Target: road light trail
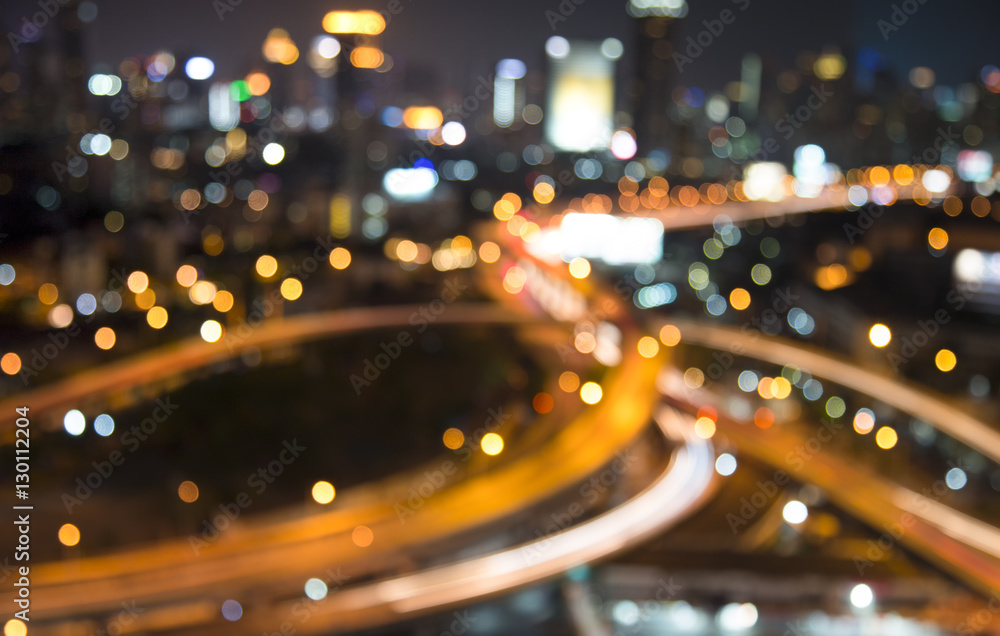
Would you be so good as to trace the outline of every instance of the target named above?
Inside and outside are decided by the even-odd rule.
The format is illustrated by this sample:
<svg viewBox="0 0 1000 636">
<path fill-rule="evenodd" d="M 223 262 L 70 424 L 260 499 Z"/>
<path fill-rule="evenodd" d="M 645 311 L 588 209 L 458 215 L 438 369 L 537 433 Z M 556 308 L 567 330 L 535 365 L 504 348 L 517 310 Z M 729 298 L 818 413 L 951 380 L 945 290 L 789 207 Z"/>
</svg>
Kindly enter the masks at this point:
<svg viewBox="0 0 1000 636">
<path fill-rule="evenodd" d="M 1000 463 L 1000 433 L 982 421 L 935 396 L 925 387 L 912 386 L 899 379 L 886 377 L 829 354 L 777 338 L 758 335 L 751 337 L 734 328 L 713 325 L 682 319 L 672 319 L 668 321 L 680 330 L 682 341 L 728 351 L 736 344 L 743 346 L 739 354 L 781 365 L 791 364 L 807 370 L 814 375 L 866 394 L 876 396 L 882 401 L 927 422 L 935 428 Z"/>
<path fill-rule="evenodd" d="M 674 452 L 668 465 L 643 491 L 623 504 L 595 518 L 544 538 L 480 557 L 337 592 L 317 606 L 306 623 L 297 627 L 297 632 L 305 634 L 340 632 L 394 622 L 433 610 L 456 606 L 560 575 L 572 567 L 600 559 L 634 546 L 676 524 L 697 509 L 715 491 L 714 450 L 711 443 L 693 434 L 693 418 L 665 406 L 656 414 L 656 421 L 665 436 L 683 442 Z M 291 613 L 294 603 L 290 601 L 263 614 L 245 616 L 238 626 L 212 625 L 211 634 L 226 634 L 272 628 Z M 528 561 L 528 554 L 539 555 L 535 561 Z"/>
<path fill-rule="evenodd" d="M 148 606 L 184 603 L 228 590 L 257 587 L 292 595 L 314 573 L 319 563 L 379 562 L 383 555 L 453 536 L 524 510 L 576 485 L 612 460 L 615 452 L 628 447 L 647 426 L 655 396 L 656 361 L 644 359 L 630 345 L 620 367 L 611 370 L 605 378 L 608 397 L 568 423 L 539 450 L 450 489 L 444 489 L 429 500 L 419 515 L 401 526 L 391 501 L 379 501 L 363 509 L 330 511 L 308 516 L 296 509 L 289 520 L 247 526 L 210 547 L 198 558 L 184 538 L 78 561 L 39 564 L 33 583 L 33 607 L 45 618 L 56 619 L 109 610 L 126 597 L 139 599 Z M 338 312 L 284 321 L 259 336 L 253 344 L 290 343 L 348 329 L 365 329 L 405 324 L 412 307 L 350 312 L 351 321 L 333 320 L 344 315 Z M 455 305 L 448 311 L 451 324 L 533 324 L 534 319 L 488 307 Z M 380 539 L 365 553 L 350 542 L 350 529 L 361 523 L 368 524 Z M 221 350 L 195 342 L 189 346 L 202 362 Z M 149 374 L 167 373 L 158 365 L 152 365 Z M 626 339 L 630 343 L 638 337 L 630 331 Z M 150 364 L 146 355 L 138 364 Z M 340 500 L 351 499 L 348 491 Z"/>
<path fill-rule="evenodd" d="M 237 357 L 247 348 L 267 349 L 360 331 L 391 327 L 408 326 L 408 317 L 422 307 L 415 305 L 334 310 L 271 321 L 263 324 L 233 346 L 227 344 L 225 336 L 216 342 L 207 342 L 196 336 L 77 374 L 59 382 L 11 395 L 0 401 L 1 412 L 12 412 L 16 406 L 30 405 L 33 417 L 50 410 L 75 408 L 81 401 L 150 383 L 188 371 Z M 440 325 L 483 324 L 531 325 L 539 320 L 485 303 L 477 304 L 453 304 L 434 321 Z M 0 422 L 0 434 L 7 433 L 12 442 L 14 422 L 3 418 Z"/>
</svg>

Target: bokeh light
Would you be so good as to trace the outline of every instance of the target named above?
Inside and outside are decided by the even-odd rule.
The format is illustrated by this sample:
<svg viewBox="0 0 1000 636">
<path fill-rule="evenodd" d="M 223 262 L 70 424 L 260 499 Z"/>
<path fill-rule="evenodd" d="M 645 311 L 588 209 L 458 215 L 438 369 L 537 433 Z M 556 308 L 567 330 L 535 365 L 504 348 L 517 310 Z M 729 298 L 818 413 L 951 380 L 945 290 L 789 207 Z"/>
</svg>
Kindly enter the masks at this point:
<svg viewBox="0 0 1000 636">
<path fill-rule="evenodd" d="M 318 481 L 312 486 L 311 493 L 312 498 L 319 504 L 327 504 L 333 501 L 335 497 L 335 488 L 329 481 Z"/>
<path fill-rule="evenodd" d="M 199 488 L 194 482 L 187 480 L 178 485 L 178 497 L 183 501 L 187 503 L 192 503 L 198 500 L 199 496 Z"/>
<path fill-rule="evenodd" d="M 76 545 L 80 542 L 81 534 L 78 528 L 74 524 L 66 523 L 61 526 L 58 531 L 58 540 L 65 546 L 71 547 Z"/>
<path fill-rule="evenodd" d="M 877 323 L 870 328 L 869 335 L 870 342 L 876 347 L 881 348 L 887 346 L 891 340 L 891 331 L 885 324 Z"/>
<path fill-rule="evenodd" d="M 495 433 L 488 433 L 481 439 L 481 447 L 484 453 L 491 456 L 497 455 L 504 449 L 504 441 L 501 436 Z"/>
<path fill-rule="evenodd" d="M 951 350 L 945 349 L 940 349 L 935 356 L 935 365 L 937 369 L 943 372 L 948 372 L 954 369 L 957 363 L 957 357 Z"/>
<path fill-rule="evenodd" d="M 96 345 L 103 350 L 109 350 L 115 346 L 116 342 L 116 334 L 114 330 L 108 327 L 101 327 L 96 331 L 94 338 Z"/>
<path fill-rule="evenodd" d="M 373 543 L 374 537 L 373 531 L 369 527 L 362 525 L 358 525 L 352 532 L 352 541 L 356 546 L 364 548 L 369 546 Z"/>
<path fill-rule="evenodd" d="M 453 450 L 457 450 L 463 446 L 465 442 L 465 437 L 462 431 L 456 428 L 449 428 L 443 433 L 442 440 L 446 448 Z"/>
<path fill-rule="evenodd" d="M 890 449 L 894 447 L 898 440 L 898 436 L 896 432 L 893 428 L 886 426 L 879 428 L 876 434 L 876 444 L 883 449 Z"/>
<path fill-rule="evenodd" d="M 277 261 L 273 256 L 267 255 L 262 255 L 256 260 L 255 269 L 258 275 L 266 279 L 275 275 L 278 267 Z"/>
<path fill-rule="evenodd" d="M 580 395 L 582 400 L 587 404 L 592 405 L 597 403 L 602 399 L 603 393 L 602 387 L 596 382 L 589 381 L 580 386 Z"/>
</svg>

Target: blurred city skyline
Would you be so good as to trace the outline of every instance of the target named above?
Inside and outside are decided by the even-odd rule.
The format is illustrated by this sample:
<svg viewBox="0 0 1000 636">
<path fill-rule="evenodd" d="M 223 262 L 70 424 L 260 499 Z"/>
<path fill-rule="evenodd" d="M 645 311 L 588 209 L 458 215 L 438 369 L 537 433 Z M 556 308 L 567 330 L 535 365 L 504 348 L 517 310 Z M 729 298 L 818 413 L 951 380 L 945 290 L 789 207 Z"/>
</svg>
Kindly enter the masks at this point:
<svg viewBox="0 0 1000 636">
<path fill-rule="evenodd" d="M 211 57 L 222 77 L 239 77 L 259 62 L 259 46 L 271 28 L 285 28 L 295 41 L 303 43 L 323 32 L 320 23 L 324 13 L 333 10 L 372 9 L 390 15 L 383 37 L 386 52 L 406 51 L 406 63 L 417 69 L 436 73 L 445 88 L 463 88 L 471 75 L 492 71 L 496 60 L 510 57 L 524 59 L 537 69 L 544 62 L 543 45 L 552 34 L 572 39 L 620 38 L 626 45 L 623 61 L 628 66 L 633 60 L 634 19 L 626 13 L 626 2 L 594 0 L 517 0 L 501 3 L 473 3 L 453 0 L 399 0 L 399 14 L 389 14 L 389 2 L 378 0 L 337 1 L 303 0 L 267 4 L 254 0 L 181 0 L 169 3 L 147 3 L 124 0 L 100 0 L 96 18 L 83 29 L 88 73 L 98 68 L 114 69 L 124 58 L 167 50 Z M 703 20 L 715 20 L 724 9 L 734 9 L 739 17 L 725 28 L 725 44 L 698 58 L 695 72 L 687 82 L 712 90 L 739 76 L 741 56 L 750 51 L 790 67 L 798 53 L 837 46 L 847 54 L 868 46 L 882 54 L 890 71 L 903 82 L 910 68 L 926 65 L 936 72 L 940 84 L 956 84 L 975 78 L 982 65 L 998 61 L 991 31 L 1000 18 L 1000 3 L 983 0 L 963 0 L 957 4 L 978 17 L 956 29 L 950 25 L 955 5 L 917 0 L 874 2 L 859 0 L 833 4 L 820 20 L 815 17 L 813 4 L 789 0 L 732 0 L 688 2 L 689 13 L 678 24 L 679 42 L 704 30 Z M 3 25 L 8 32 L 38 9 L 38 1 L 14 0 L 7 4 Z"/>
</svg>

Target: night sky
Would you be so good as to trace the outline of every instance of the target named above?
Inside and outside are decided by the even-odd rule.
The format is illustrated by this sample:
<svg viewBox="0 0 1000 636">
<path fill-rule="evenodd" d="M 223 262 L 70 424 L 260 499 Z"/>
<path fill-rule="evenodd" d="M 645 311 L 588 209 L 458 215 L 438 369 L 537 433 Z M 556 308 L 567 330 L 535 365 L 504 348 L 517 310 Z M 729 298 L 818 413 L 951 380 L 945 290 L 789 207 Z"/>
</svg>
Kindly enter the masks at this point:
<svg viewBox="0 0 1000 636">
<path fill-rule="evenodd" d="M 893 3 L 902 6 L 903 0 L 854 0 L 850 2 L 822 2 L 818 0 L 752 0 L 743 12 L 734 0 L 689 0 L 690 13 L 682 22 L 682 39 L 703 29 L 702 20 L 717 18 L 722 9 L 734 9 L 738 19 L 685 71 L 690 83 L 714 90 L 739 76 L 739 58 L 750 50 L 790 67 L 797 52 L 837 43 L 847 52 L 866 45 L 885 53 L 891 69 L 904 75 L 912 66 L 926 65 L 935 69 L 939 82 L 952 85 L 975 78 L 983 64 L 1000 62 L 1000 48 L 994 35 L 1000 19 L 1000 3 L 995 0 L 923 0 L 907 0 L 917 11 L 885 41 L 877 23 L 891 18 Z M 490 70 L 495 59 L 519 56 L 531 67 L 543 64 L 542 45 L 554 33 L 571 39 L 616 36 L 625 42 L 627 52 L 634 32 L 634 21 L 626 15 L 624 0 L 585 0 L 579 5 L 563 1 L 576 9 L 553 31 L 544 12 L 558 9 L 560 0 L 507 0 L 503 2 L 440 0 L 400 0 L 403 10 L 392 18 L 383 37 L 386 50 L 412 67 L 436 69 L 447 86 L 468 86 L 468 78 Z M 259 56 L 259 47 L 270 27 L 285 27 L 302 50 L 312 37 L 321 33 L 320 20 L 326 11 L 337 9 L 385 9 L 389 0 L 353 0 L 349 2 L 324 0 L 244 0 L 220 19 L 211 0 L 175 0 L 155 2 L 128 0 L 96 0 L 100 14 L 87 28 L 86 43 L 93 72 L 99 64 L 115 65 L 127 55 L 152 53 L 162 48 L 206 55 L 217 61 L 217 77 L 241 77 Z M 5 2 L 5 26 L 38 9 L 34 1 L 15 0 Z"/>
</svg>

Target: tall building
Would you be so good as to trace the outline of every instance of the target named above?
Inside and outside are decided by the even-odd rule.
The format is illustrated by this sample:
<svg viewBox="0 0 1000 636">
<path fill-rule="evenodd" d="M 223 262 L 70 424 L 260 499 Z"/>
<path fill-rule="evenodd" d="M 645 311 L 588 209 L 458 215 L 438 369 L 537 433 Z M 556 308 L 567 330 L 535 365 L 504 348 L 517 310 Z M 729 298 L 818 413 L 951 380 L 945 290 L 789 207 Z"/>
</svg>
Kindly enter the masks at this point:
<svg viewBox="0 0 1000 636">
<path fill-rule="evenodd" d="M 647 154 L 653 150 L 676 145 L 668 142 L 671 132 L 668 113 L 673 88 L 678 84 L 678 77 L 683 71 L 683 63 L 674 57 L 675 53 L 683 54 L 678 38 L 677 22 L 687 14 L 688 9 L 685 0 L 630 0 L 627 6 L 628 14 L 634 17 L 637 34 L 636 71 L 629 90 L 634 112 L 634 125 L 640 154 Z"/>
</svg>

